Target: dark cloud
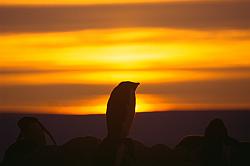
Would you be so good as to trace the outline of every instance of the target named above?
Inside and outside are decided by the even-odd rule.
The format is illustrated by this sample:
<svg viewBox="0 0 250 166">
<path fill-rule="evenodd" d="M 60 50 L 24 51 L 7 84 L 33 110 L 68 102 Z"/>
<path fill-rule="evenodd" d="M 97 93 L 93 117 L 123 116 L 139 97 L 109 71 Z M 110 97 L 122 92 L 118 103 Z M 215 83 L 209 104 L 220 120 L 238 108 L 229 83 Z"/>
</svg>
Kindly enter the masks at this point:
<svg viewBox="0 0 250 166">
<path fill-rule="evenodd" d="M 249 103 L 250 99 L 250 78 L 232 79 L 222 79 L 208 80 L 196 81 L 180 82 L 160 84 L 154 84 L 142 86 L 140 90 L 141 93 L 157 94 L 163 96 L 165 96 L 167 100 L 171 103 L 175 102 L 180 104 L 182 103 L 199 104 L 197 103 L 220 104 L 220 103 L 233 104 L 231 103 L 238 104 Z"/>
<path fill-rule="evenodd" d="M 201 104 L 245 104 L 250 102 L 250 78 L 243 78 L 241 79 L 227 79 L 213 80 L 193 81 L 169 83 L 153 84 L 142 84 L 138 90 L 138 93 L 145 94 L 159 95 L 165 98 L 166 103 L 173 104 Z M 107 95 L 107 97 L 115 85 L 93 85 L 71 84 L 58 84 L 52 85 L 10 85 L 0 86 L 0 106 L 13 105 L 40 106 L 66 106 L 75 102 L 76 101 L 82 101 L 89 102 L 87 101 L 93 99 L 101 95 Z"/>
<path fill-rule="evenodd" d="M 131 71 L 131 69 L 124 69 L 125 70 L 119 69 L 108 69 L 110 70 L 100 67 L 96 66 L 94 69 L 88 68 L 90 69 L 83 68 L 83 69 L 75 67 L 73 69 L 69 68 L 61 69 L 45 69 L 25 68 L 1 68 L 0 66 L 0 76 L 3 75 L 7 75 L 26 74 L 36 74 L 65 73 L 69 72 L 73 73 L 75 72 L 104 71 Z M 221 72 L 229 74 L 232 73 L 250 73 L 250 66 L 231 66 L 227 67 L 197 67 L 193 68 L 181 67 L 171 67 L 173 68 L 163 67 L 158 68 L 156 67 L 151 67 L 147 69 L 132 69 L 134 71 L 182 71 L 202 72 Z"/>
<path fill-rule="evenodd" d="M 12 7 L 4 6 L 0 7 L 0 32 L 12 33 L 13 32 L 38 32 L 61 31 L 69 31 L 100 28 L 120 28 L 143 27 L 155 27 L 178 28 L 205 29 L 249 29 L 250 25 L 250 1 L 230 1 L 216 2 L 212 2 L 189 2 L 146 4 L 135 4 L 113 5 L 100 5 L 78 6 L 30 6 L 29 7 L 21 6 Z"/>
<path fill-rule="evenodd" d="M 5 105 L 25 105 L 30 106 L 28 105 L 52 106 L 61 105 L 59 106 L 71 104 L 71 102 L 82 100 L 87 100 L 97 96 L 102 95 L 109 94 L 112 88 L 112 85 L 91 85 L 85 84 L 87 85 L 81 84 L 49 84 L 45 85 L 12 85 L 0 86 L 0 105 L 4 106 Z"/>
</svg>

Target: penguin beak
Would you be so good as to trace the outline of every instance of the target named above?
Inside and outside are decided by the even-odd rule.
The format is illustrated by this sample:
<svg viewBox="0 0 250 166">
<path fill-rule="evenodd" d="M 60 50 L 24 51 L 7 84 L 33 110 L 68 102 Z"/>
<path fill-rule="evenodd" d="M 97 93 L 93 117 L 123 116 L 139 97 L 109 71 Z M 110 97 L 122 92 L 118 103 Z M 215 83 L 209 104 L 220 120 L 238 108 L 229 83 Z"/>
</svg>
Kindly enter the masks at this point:
<svg viewBox="0 0 250 166">
<path fill-rule="evenodd" d="M 134 87 L 135 91 L 136 89 L 140 84 L 141 83 L 134 83 Z"/>
</svg>

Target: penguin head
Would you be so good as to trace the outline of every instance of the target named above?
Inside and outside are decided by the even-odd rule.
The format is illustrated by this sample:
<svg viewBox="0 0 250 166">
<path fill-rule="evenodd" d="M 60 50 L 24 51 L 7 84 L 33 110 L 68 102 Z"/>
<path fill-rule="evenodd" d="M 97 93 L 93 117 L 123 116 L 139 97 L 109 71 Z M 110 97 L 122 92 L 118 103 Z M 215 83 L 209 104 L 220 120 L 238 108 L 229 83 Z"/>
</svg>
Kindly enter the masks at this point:
<svg viewBox="0 0 250 166">
<path fill-rule="evenodd" d="M 46 140 L 45 138 L 43 126 L 41 126 L 41 124 L 37 118 L 33 117 L 24 117 L 20 119 L 17 124 L 20 129 L 20 138 L 18 139 L 24 139 L 37 144 L 44 145 L 46 144 Z"/>
<path fill-rule="evenodd" d="M 16 139 L 21 140 L 23 140 L 24 139 L 31 142 L 35 143 L 38 145 L 45 145 L 46 143 L 46 139 L 45 134 L 47 134 L 51 139 L 56 146 L 56 143 L 54 139 L 50 133 L 42 124 L 37 118 L 33 117 L 24 117 L 20 119 L 17 124 L 20 129 L 20 133 L 18 138 Z"/>
<path fill-rule="evenodd" d="M 137 83 L 129 81 L 123 81 L 125 82 L 121 82 L 117 87 L 124 89 L 130 89 L 134 91 L 136 90 L 140 83 Z"/>
<path fill-rule="evenodd" d="M 226 129 L 224 122 L 220 119 L 216 118 L 217 119 L 212 120 L 207 127 L 205 131 L 205 136 L 208 138 L 219 139 L 223 139 L 227 137 L 228 137 L 227 127 Z"/>
</svg>

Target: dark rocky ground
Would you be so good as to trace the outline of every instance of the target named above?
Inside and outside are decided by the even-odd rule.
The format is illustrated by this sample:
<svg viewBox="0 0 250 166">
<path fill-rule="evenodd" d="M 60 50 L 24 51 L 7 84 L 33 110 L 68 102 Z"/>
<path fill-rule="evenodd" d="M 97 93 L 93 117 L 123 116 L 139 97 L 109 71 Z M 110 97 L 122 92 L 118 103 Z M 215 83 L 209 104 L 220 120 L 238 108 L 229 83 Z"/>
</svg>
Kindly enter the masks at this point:
<svg viewBox="0 0 250 166">
<path fill-rule="evenodd" d="M 123 151 L 123 165 L 185 165 L 191 166 L 202 165 L 225 165 L 246 166 L 250 165 L 250 145 L 248 142 L 250 137 L 248 127 L 249 126 L 250 112 L 225 111 L 227 112 L 172 112 L 150 113 L 137 114 L 133 126 L 130 136 L 132 139 L 123 140 L 121 144 L 125 147 Z M 27 157 L 11 160 L 15 162 L 10 165 L 111 165 L 109 161 L 114 155 L 117 144 L 112 143 L 115 141 L 102 141 L 106 134 L 105 130 L 105 115 L 87 116 L 39 115 L 35 115 L 51 132 L 55 137 L 59 145 L 48 145 L 40 148 Z M 2 153 L 14 142 L 18 134 L 18 130 L 16 123 L 22 115 L 13 115 L 1 114 L 0 119 L 1 126 L 0 128 L 1 142 L 0 142 Z M 223 141 L 213 141 L 204 137 L 205 129 L 210 121 L 215 118 L 221 118 L 227 127 L 229 138 Z M 92 135 L 96 137 L 86 137 L 86 135 Z"/>
</svg>

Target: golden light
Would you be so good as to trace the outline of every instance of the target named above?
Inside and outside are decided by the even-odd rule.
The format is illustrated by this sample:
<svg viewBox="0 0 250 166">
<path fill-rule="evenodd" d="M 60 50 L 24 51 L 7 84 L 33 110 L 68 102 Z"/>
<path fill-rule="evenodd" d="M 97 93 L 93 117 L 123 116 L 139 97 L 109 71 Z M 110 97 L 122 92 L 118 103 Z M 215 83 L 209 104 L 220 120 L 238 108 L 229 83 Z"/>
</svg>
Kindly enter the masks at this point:
<svg viewBox="0 0 250 166">
<path fill-rule="evenodd" d="M 86 0 L 42 0 L 44 1 L 38 0 L 35 1 L 31 0 L 10 0 L 12 1 L 6 0 L 0 0 L 0 4 L 3 5 L 64 5 L 69 4 L 67 5 L 74 4 L 82 4 L 86 5 L 97 4 L 116 4 L 133 3 L 146 3 L 165 2 L 182 1 L 190 1 L 188 0 L 118 0 L 120 1 L 112 0 L 90 0 L 92 1 Z M 194 1 L 196 0 L 192 0 Z"/>
<path fill-rule="evenodd" d="M 145 112 L 160 111 L 162 110 L 167 111 L 172 109 L 170 105 L 170 104 L 167 103 L 166 100 L 158 95 L 140 94 L 138 94 L 137 97 L 136 112 Z"/>
<path fill-rule="evenodd" d="M 79 114 L 77 115 L 86 114 L 104 114 L 106 113 L 107 103 L 109 96 L 107 95 L 99 95 L 101 96 L 96 96 L 93 98 L 89 98 L 88 102 L 84 101 L 77 101 L 77 103 L 70 103 L 73 105 L 78 105 L 76 106 L 61 107 L 57 108 L 57 113 L 64 114 Z M 163 108 L 167 110 L 171 110 L 168 104 L 164 103 L 164 99 L 159 96 L 155 95 L 140 94 L 136 94 L 136 112 L 151 112 L 155 110 L 155 109 L 162 110 Z"/>
<path fill-rule="evenodd" d="M 250 67 L 250 55 L 248 52 L 250 43 L 249 30 L 240 30 L 236 31 L 228 30 L 216 30 L 207 31 L 172 29 L 150 28 L 126 28 L 124 29 L 109 29 L 91 30 L 71 32 L 39 33 L 9 34 L 0 35 L 0 68 L 2 72 L 0 82 L 2 86 L 15 85 L 42 85 L 65 84 L 113 85 L 125 80 L 129 80 L 139 82 L 143 84 L 153 84 L 195 81 L 199 80 L 234 79 L 249 78 L 249 71 L 235 71 L 225 72 L 225 70 L 212 70 L 214 69 L 240 67 Z M 88 100 L 88 103 L 81 101 L 76 101 L 64 107 L 38 107 L 45 112 L 55 113 L 80 114 L 94 114 L 105 113 L 108 95 L 102 96 Z M 137 112 L 168 110 L 181 107 L 167 102 L 166 98 L 151 94 L 138 94 Z M 24 107 L 18 106 L 27 110 L 35 109 L 32 106 Z M 2 105 L 2 107 L 11 109 L 11 107 Z M 189 107 L 188 103 L 185 108 Z M 13 106 L 16 110 L 18 107 Z"/>
</svg>

